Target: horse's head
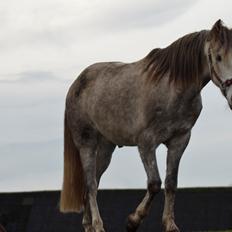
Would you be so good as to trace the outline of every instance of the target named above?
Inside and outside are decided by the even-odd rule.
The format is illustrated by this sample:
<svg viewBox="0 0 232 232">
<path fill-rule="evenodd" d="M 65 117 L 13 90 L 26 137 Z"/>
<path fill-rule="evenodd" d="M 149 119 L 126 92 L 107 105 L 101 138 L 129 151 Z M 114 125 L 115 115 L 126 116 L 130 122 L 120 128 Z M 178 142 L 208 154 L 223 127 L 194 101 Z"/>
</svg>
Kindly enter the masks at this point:
<svg viewBox="0 0 232 232">
<path fill-rule="evenodd" d="M 232 31 L 223 25 L 222 21 L 218 20 L 213 27 L 209 32 L 209 37 L 208 37 L 206 49 L 207 49 L 208 59 L 209 69 L 210 67 L 211 78 L 215 85 L 216 85 L 220 88 L 222 93 L 226 98 L 231 109 L 232 109 Z"/>
</svg>

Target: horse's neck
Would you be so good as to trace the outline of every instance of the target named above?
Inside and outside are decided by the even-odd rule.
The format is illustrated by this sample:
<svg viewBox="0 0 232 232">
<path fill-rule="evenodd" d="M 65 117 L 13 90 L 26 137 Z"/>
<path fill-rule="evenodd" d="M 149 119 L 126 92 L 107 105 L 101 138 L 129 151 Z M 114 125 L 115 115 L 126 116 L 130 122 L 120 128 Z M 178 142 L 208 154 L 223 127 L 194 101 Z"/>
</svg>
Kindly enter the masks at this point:
<svg viewBox="0 0 232 232">
<path fill-rule="evenodd" d="M 208 63 L 207 50 L 208 52 L 207 45 L 204 50 L 204 54 L 205 52 L 203 61 L 204 63 L 204 69 L 200 77 L 201 85 L 201 90 L 208 84 L 210 80 L 211 80 L 209 67 Z"/>
<path fill-rule="evenodd" d="M 205 68 L 200 76 L 199 75 L 200 81 L 200 88 L 199 90 L 199 85 L 194 84 L 188 87 L 190 88 L 183 90 L 184 91 L 180 94 L 179 92 L 178 94 L 185 98 L 190 100 L 195 98 L 195 97 L 199 95 L 202 90 L 210 81 L 211 80 L 210 73 L 208 66 L 207 59 L 205 62 Z"/>
<path fill-rule="evenodd" d="M 209 70 L 208 59 L 208 46 L 209 45 L 205 44 L 204 51 L 204 60 L 203 58 L 204 65 L 204 69 L 200 79 L 201 79 L 201 89 L 202 89 L 208 84 L 211 79 L 210 68 Z"/>
<path fill-rule="evenodd" d="M 210 80 L 211 80 L 210 75 L 209 73 L 202 75 L 201 80 L 201 90 L 208 84 Z"/>
</svg>

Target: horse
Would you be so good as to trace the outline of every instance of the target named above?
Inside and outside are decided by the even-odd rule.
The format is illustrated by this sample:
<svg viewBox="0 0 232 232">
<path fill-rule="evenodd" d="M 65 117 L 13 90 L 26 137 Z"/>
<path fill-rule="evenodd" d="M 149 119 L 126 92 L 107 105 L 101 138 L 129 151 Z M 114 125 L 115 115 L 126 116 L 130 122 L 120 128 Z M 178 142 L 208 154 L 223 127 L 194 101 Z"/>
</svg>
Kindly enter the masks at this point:
<svg viewBox="0 0 232 232">
<path fill-rule="evenodd" d="M 155 196 L 161 189 L 161 182 L 156 157 L 156 148 L 163 143 L 167 148 L 167 164 L 164 188 L 165 199 L 162 220 L 165 232 L 180 232 L 175 222 L 174 209 L 175 196 L 177 189 L 178 167 L 182 156 L 189 142 L 192 129 L 202 109 L 201 91 L 210 80 L 220 89 L 222 94 L 227 100 L 229 106 L 232 110 L 232 30 L 225 26 L 222 20 L 217 20 L 210 30 L 204 30 L 188 34 L 178 39 L 165 48 L 155 48 L 150 53 L 140 60 L 132 63 L 112 62 L 105 62 L 93 64 L 86 68 L 72 84 L 67 94 L 65 107 L 64 126 L 64 175 L 60 203 L 61 212 L 83 212 L 83 218 L 82 222 L 85 232 L 105 232 L 103 222 L 100 215 L 96 199 L 99 182 L 102 175 L 109 165 L 111 160 L 112 154 L 116 146 L 137 146 L 143 164 L 147 175 L 147 190 L 143 199 L 135 210 L 128 217 L 125 229 L 129 232 L 135 232 L 149 211 Z"/>
</svg>

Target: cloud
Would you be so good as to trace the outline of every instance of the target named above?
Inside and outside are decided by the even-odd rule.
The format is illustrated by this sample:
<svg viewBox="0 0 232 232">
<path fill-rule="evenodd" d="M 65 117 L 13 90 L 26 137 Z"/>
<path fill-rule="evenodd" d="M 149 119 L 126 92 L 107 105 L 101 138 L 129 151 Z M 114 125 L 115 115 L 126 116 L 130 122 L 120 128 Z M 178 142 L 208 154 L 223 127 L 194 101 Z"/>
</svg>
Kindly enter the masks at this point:
<svg viewBox="0 0 232 232">
<path fill-rule="evenodd" d="M 68 87 L 70 85 L 71 81 L 66 80 L 55 77 L 52 73 L 46 72 L 25 72 L 13 75 L 8 75 L 8 78 L 0 80 L 0 105 L 1 109 L 17 109 L 19 112 L 24 109 L 28 107 L 34 107 L 41 106 L 45 108 L 52 104 L 56 105 L 60 103 L 63 104 Z M 2 118 L 6 112 L 2 110 Z"/>
<path fill-rule="evenodd" d="M 62 142 L 60 138 L 63 134 L 63 117 L 65 96 L 70 85 L 80 71 L 89 64 L 100 61 L 115 60 L 120 60 L 128 62 L 141 58 L 154 47 L 165 46 L 184 34 L 210 27 L 219 16 L 225 18 L 225 22 L 230 26 L 231 20 L 229 3 L 225 0 L 221 2 L 206 0 L 199 1 L 169 0 L 164 1 L 152 0 L 139 1 L 129 0 L 110 1 L 106 0 L 71 0 L 67 1 L 59 0 L 44 0 L 36 1 L 24 0 L 17 3 L 13 0 L 1 1 L 0 14 L 1 35 L 0 40 L 0 58 L 3 62 L 0 68 L 0 161 L 0 176 L 4 176 L 6 180 L 0 179 L 1 189 L 5 188 L 15 190 L 14 186 L 18 185 L 18 190 L 23 189 L 24 184 L 29 189 L 33 187 L 42 189 L 45 185 L 55 187 L 51 182 L 56 182 L 56 187 L 60 185 L 60 178 L 62 171 Z M 230 140 L 232 128 L 231 119 L 231 113 L 227 110 L 226 103 L 216 88 L 209 85 L 203 92 L 203 111 L 193 130 L 191 142 L 181 163 L 180 176 L 180 185 L 185 186 L 191 186 L 201 184 L 226 184 L 231 176 L 229 167 Z M 146 177 L 137 150 L 133 148 L 122 148 L 115 152 L 112 163 L 103 178 L 102 187 L 145 187 Z M 166 151 L 162 148 L 158 152 L 158 156 L 161 173 L 164 180 Z M 128 163 L 134 172 L 128 173 Z M 214 174 L 216 169 L 220 174 Z"/>
<path fill-rule="evenodd" d="M 31 189 L 37 189 L 35 190 L 43 189 L 45 185 L 50 189 L 60 188 L 62 184 L 62 175 L 63 163 L 62 144 L 61 139 L 57 139 L 55 140 L 51 140 L 40 142 L 12 143 L 4 146 L 0 146 L 0 160 L 3 162 L 0 162 L 0 184 L 2 191 L 4 186 L 6 191 L 19 191 Z"/>
<path fill-rule="evenodd" d="M 49 71 L 26 71 L 21 73 L 2 75 L 4 76 L 0 79 L 0 83 L 26 83 L 39 82 L 41 83 L 49 81 L 54 82 L 65 82 L 68 80 L 61 79 L 56 76 L 55 75 L 55 74 Z"/>
<path fill-rule="evenodd" d="M 64 104 L 66 94 L 68 89 L 69 83 L 57 81 L 25 81 L 21 82 L 17 81 L 12 83 L 0 83 L 0 107 L 1 111 L 0 118 L 0 144 L 5 144 L 10 142 L 41 141 L 58 137 L 56 136 L 62 135 Z"/>
<path fill-rule="evenodd" d="M 12 9 L 10 3 L 6 2 L 2 3 L 5 9 L 4 20 L 4 25 L 1 29 L 0 48 L 1 50 L 0 59 L 4 61 L 4 65 L 0 69 L 0 78 L 10 71 L 22 75 L 29 73 L 37 75 L 36 72 L 45 72 L 46 76 L 63 76 L 72 78 L 74 71 L 79 72 L 82 67 L 93 59 L 93 63 L 112 50 L 102 52 L 102 46 L 110 41 L 117 44 L 123 41 L 130 41 L 137 36 L 132 31 L 140 30 L 142 31 L 149 28 L 160 28 L 165 24 L 176 19 L 197 2 L 190 0 L 186 1 L 180 0 L 167 1 L 147 0 L 141 2 L 129 0 L 124 1 L 122 0 L 110 2 L 105 0 L 85 1 L 72 1 L 65 2 L 52 0 L 48 2 L 43 0 L 32 4 L 30 0 L 25 0 Z M 122 36 L 121 32 L 125 33 L 122 38 L 117 36 Z M 125 36 L 131 31 L 131 36 Z M 110 37 L 115 37 L 113 41 Z M 110 43 L 109 46 L 114 47 Z"/>
<path fill-rule="evenodd" d="M 26 171 L 27 173 L 32 171 L 37 172 L 43 172 L 46 170 L 51 169 L 57 166 L 58 162 L 62 162 L 62 139 L 51 140 L 38 142 L 11 143 L 4 145 L 0 146 L 0 159 L 5 161 L 0 163 L 0 168 L 1 172 L 5 172 L 9 176 L 14 177 L 17 173 L 21 174 Z M 0 174 L 1 179 L 4 177 Z"/>
<path fill-rule="evenodd" d="M 49 81 L 55 81 L 59 80 L 59 79 L 55 77 L 55 76 L 52 72 L 46 71 L 37 71 L 31 72 L 33 71 L 27 71 L 29 72 L 24 72 L 19 74 L 18 76 L 21 77 L 17 80 L 20 82 L 29 82 L 34 81 L 38 82 Z"/>
<path fill-rule="evenodd" d="M 189 9 L 189 8 L 198 1 L 187 0 L 189 1 L 177 0 L 158 1 L 150 0 L 146 0 L 142 2 L 129 0 L 125 1 L 119 1 L 111 2 L 107 1 L 99 7 L 102 14 L 98 14 L 98 11 L 95 11 L 92 17 L 85 21 L 87 28 L 98 31 L 100 29 L 108 32 L 116 31 L 120 31 L 137 29 L 147 27 L 160 27 L 165 24 L 178 17 Z"/>
<path fill-rule="evenodd" d="M 40 4 L 30 4 L 29 1 L 24 1 L 24 4 L 20 4 L 12 11 L 16 14 L 10 13 L 12 10 L 7 3 L 5 3 L 8 15 L 5 19 L 5 25 L 8 25 L 0 39 L 0 44 L 1 50 L 17 48 L 24 48 L 30 46 L 35 46 L 39 47 L 44 44 L 49 44 L 50 47 L 70 46 L 70 43 L 74 43 L 82 39 L 92 39 L 86 35 L 92 34 L 95 37 L 108 33 L 137 29 L 147 27 L 159 27 L 177 18 L 198 1 L 190 0 L 168 0 L 164 1 L 152 0 L 146 0 L 141 2 L 130 0 L 122 0 L 110 2 L 105 0 L 97 0 L 83 4 L 74 1 L 64 2 L 51 0 L 49 4 L 43 0 Z"/>
</svg>

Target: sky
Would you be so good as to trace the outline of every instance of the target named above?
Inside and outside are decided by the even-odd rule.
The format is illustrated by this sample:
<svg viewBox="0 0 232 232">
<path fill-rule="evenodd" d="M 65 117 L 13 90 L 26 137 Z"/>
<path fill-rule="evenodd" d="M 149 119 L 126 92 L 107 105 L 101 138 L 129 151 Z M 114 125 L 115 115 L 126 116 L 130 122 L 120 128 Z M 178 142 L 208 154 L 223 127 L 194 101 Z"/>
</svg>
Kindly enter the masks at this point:
<svg viewBox="0 0 232 232">
<path fill-rule="evenodd" d="M 185 34 L 192 32 L 210 28 L 220 17 L 227 26 L 232 27 L 232 19 L 231 15 L 232 1 L 228 0 L 215 1 L 209 0 L 146 0 L 142 1 L 128 0 L 65 0 L 24 0 L 18 1 L 14 0 L 2 1 L 0 3 L 0 26 L 1 30 L 0 45 L 0 192 L 61 189 L 63 169 L 63 119 L 65 98 L 68 88 L 82 70 L 90 64 L 101 61 L 116 61 L 131 62 L 141 59 L 151 50 L 156 47 L 164 47 Z M 209 83 L 202 92 L 203 104 L 203 110 L 192 132 L 192 137 L 181 161 L 179 175 L 179 187 L 214 186 L 232 186 L 232 180 L 232 145 L 231 141 L 232 133 L 231 112 L 220 92 L 213 84 Z M 146 188 L 146 176 L 136 147 L 122 147 L 114 152 L 112 161 L 101 181 L 100 188 Z M 166 148 L 161 145 L 157 152 L 160 173 L 163 180 L 165 176 Z"/>
</svg>

